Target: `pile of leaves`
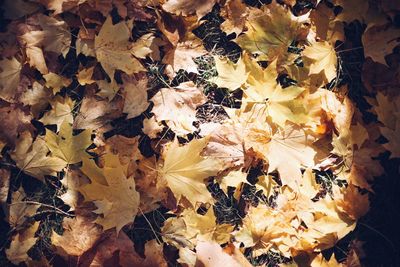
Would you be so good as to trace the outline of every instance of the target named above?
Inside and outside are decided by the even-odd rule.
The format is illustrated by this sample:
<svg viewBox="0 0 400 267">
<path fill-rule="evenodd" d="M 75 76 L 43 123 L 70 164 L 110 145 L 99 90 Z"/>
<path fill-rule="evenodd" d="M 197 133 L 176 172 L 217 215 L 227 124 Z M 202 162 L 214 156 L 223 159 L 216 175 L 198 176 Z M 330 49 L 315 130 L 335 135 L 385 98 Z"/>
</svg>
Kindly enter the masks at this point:
<svg viewBox="0 0 400 267">
<path fill-rule="evenodd" d="M 277 1 L 208 0 L 104 0 L 5 0 L 2 6 L 0 41 L 0 202 L 2 206 L 0 265 L 57 266 L 359 266 L 365 257 L 361 242 L 355 239 L 345 246 L 346 255 L 324 254 L 355 229 L 358 220 L 368 212 L 375 178 L 384 174 L 382 159 L 392 160 L 400 157 L 400 135 L 399 56 L 400 30 L 398 21 L 400 6 L 398 1 L 383 0 Z"/>
</svg>

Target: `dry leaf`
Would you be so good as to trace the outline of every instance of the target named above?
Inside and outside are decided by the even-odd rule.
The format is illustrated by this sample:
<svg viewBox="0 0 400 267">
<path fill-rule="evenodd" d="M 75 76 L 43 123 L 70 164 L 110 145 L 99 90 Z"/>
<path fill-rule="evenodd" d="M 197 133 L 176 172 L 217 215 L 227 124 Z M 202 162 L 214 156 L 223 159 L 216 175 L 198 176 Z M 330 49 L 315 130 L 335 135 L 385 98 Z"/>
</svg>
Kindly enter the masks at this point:
<svg viewBox="0 0 400 267">
<path fill-rule="evenodd" d="M 14 99 L 17 88 L 20 81 L 20 73 L 22 68 L 22 64 L 15 58 L 9 59 L 5 58 L 0 61 L 0 98 L 10 102 Z"/>
<path fill-rule="evenodd" d="M 121 21 L 113 26 L 111 16 L 108 16 L 95 40 L 94 46 L 97 59 L 101 64 L 103 68 L 112 81 L 114 77 L 115 70 L 119 69 L 130 75 L 145 70 L 139 60 L 135 58 L 134 53 L 136 52 L 131 48 L 134 43 L 128 42 L 131 35 L 132 21 L 128 22 Z"/>
<path fill-rule="evenodd" d="M 155 115 L 157 122 L 165 121 L 170 128 L 178 135 L 182 135 L 190 133 L 197 129 L 193 126 L 193 122 L 196 121 L 196 108 L 206 102 L 206 98 L 200 89 L 196 87 L 193 82 L 185 82 L 174 88 L 162 88 L 151 100 L 154 104 L 152 111 Z"/>
<path fill-rule="evenodd" d="M 197 202 L 207 203 L 212 201 L 212 198 L 206 187 L 205 179 L 218 173 L 221 169 L 221 164 L 215 159 L 202 157 L 200 154 L 206 146 L 208 142 L 208 138 L 201 138 L 203 139 L 193 140 L 188 144 L 180 147 L 176 139 L 164 150 L 163 155 L 164 163 L 162 167 L 159 171 L 161 178 L 167 180 L 167 185 L 173 193 L 177 201 L 179 201 L 183 195 L 189 201 L 194 207 Z"/>
<path fill-rule="evenodd" d="M 77 163 L 82 161 L 83 158 L 88 158 L 90 154 L 87 154 L 85 150 L 91 145 L 91 130 L 87 129 L 77 135 L 73 135 L 72 130 L 72 126 L 67 122 L 65 121 L 61 124 L 59 133 L 57 134 L 49 130 L 46 130 L 46 134 L 44 139 L 48 148 L 51 152 L 51 156 L 58 158 L 64 161 L 66 166 L 68 165 Z"/>
<path fill-rule="evenodd" d="M 17 265 L 23 262 L 27 262 L 30 258 L 27 253 L 30 248 L 36 243 L 38 237 L 35 237 L 35 233 L 39 226 L 39 222 L 35 222 L 33 225 L 26 229 L 22 232 L 15 235 L 12 240 L 9 248 L 5 250 L 6 256 L 13 264 Z"/>
<path fill-rule="evenodd" d="M 191 1 L 183 0 L 169 0 L 164 4 L 163 3 L 162 8 L 166 11 L 170 13 L 172 13 L 176 15 L 188 16 L 189 15 L 196 14 L 199 20 L 201 18 L 211 11 L 214 5 L 217 1 L 218 0 L 189 0 Z"/>
<path fill-rule="evenodd" d="M 336 77 L 337 67 L 337 58 L 336 53 L 333 46 L 329 43 L 325 41 L 326 42 L 315 42 L 310 45 L 312 46 L 306 46 L 303 52 L 304 56 L 312 60 L 310 67 L 310 74 L 324 74 L 327 81 L 328 82 L 332 81 Z"/>
<path fill-rule="evenodd" d="M 40 180 L 43 180 L 45 175 L 51 175 L 55 176 L 57 172 L 61 171 L 65 166 L 65 162 L 59 158 L 50 156 L 47 156 L 49 151 L 43 138 L 39 137 L 34 141 L 30 133 L 28 132 L 22 132 L 17 142 L 15 150 L 10 154 L 12 158 L 16 163 L 17 167 L 22 171 Z"/>
<path fill-rule="evenodd" d="M 102 215 L 97 218 L 95 222 L 103 226 L 104 231 L 115 227 L 118 234 L 123 226 L 133 222 L 138 210 L 139 200 L 139 195 L 135 188 L 135 180 L 131 177 L 127 177 L 127 165 L 121 165 L 118 156 L 108 153 L 104 156 L 104 167 L 100 168 L 91 160 L 83 159 L 83 165 L 81 169 L 83 173 L 89 177 L 92 183 L 81 186 L 79 190 L 83 195 L 86 201 L 93 201 L 98 208 L 94 212 Z"/>
</svg>

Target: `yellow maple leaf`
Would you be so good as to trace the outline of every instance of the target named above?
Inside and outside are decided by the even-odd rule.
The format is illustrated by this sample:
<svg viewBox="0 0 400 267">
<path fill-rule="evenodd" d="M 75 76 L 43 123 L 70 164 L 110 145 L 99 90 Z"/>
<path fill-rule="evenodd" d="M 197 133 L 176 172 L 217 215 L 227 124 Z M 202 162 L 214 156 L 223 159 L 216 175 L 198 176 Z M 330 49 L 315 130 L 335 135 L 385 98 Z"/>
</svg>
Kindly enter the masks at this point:
<svg viewBox="0 0 400 267">
<path fill-rule="evenodd" d="M 17 142 L 16 149 L 10 154 L 12 159 L 16 162 L 17 167 L 26 173 L 42 181 L 45 175 L 54 175 L 65 167 L 64 161 L 56 157 L 47 156 L 49 151 L 43 138 L 39 137 L 33 142 L 33 138 L 29 132 L 23 132 L 20 136 Z"/>
<path fill-rule="evenodd" d="M 289 125 L 285 128 L 272 131 L 271 129 L 253 128 L 250 131 L 245 141 L 247 147 L 253 147 L 254 150 L 259 153 L 261 157 L 266 159 L 269 164 L 268 171 L 271 172 L 275 170 L 279 172 L 282 183 L 296 189 L 299 184 L 302 176 L 301 171 L 301 167 L 313 167 L 315 163 L 314 158 L 316 152 L 312 146 L 312 143 L 314 139 L 312 136 L 308 136 L 304 130 L 299 127 L 291 125 Z"/>
<path fill-rule="evenodd" d="M 253 63 L 248 80 L 248 85 L 244 91 L 243 101 L 247 103 L 254 103 L 254 105 L 265 105 L 265 111 L 270 118 L 281 127 L 284 127 L 287 120 L 296 123 L 303 123 L 306 119 L 305 110 L 301 99 L 296 101 L 296 98 L 306 89 L 302 87 L 292 86 L 283 89 L 276 81 L 278 74 L 276 70 L 276 59 L 265 70 L 257 69 L 259 67 Z"/>
<path fill-rule="evenodd" d="M 227 59 L 221 59 L 218 56 L 214 57 L 217 73 L 218 71 L 218 76 L 211 79 L 211 81 L 218 85 L 219 87 L 228 88 L 231 92 L 239 88 L 246 82 L 248 73 L 247 73 L 245 65 L 241 57 L 236 64 Z"/>
<path fill-rule="evenodd" d="M 312 60 L 310 67 L 310 74 L 318 74 L 323 73 L 325 76 L 328 82 L 332 81 L 336 76 L 337 66 L 337 57 L 334 48 L 331 44 L 326 41 L 322 42 L 315 42 L 310 45 L 312 46 L 306 46 L 303 52 L 304 56 Z"/>
<path fill-rule="evenodd" d="M 51 152 L 51 155 L 60 159 L 64 161 L 65 165 L 78 163 L 85 157 L 90 156 L 85 152 L 86 148 L 90 146 L 91 142 L 91 130 L 87 129 L 77 135 L 74 136 L 72 132 L 72 125 L 65 121 L 61 125 L 59 133 L 57 134 L 49 130 L 46 130 L 46 134 L 44 139 L 48 148 Z"/>
<path fill-rule="evenodd" d="M 118 155 L 108 153 L 103 156 L 104 162 L 104 167 L 100 168 L 91 160 L 83 158 L 83 165 L 81 168 L 82 172 L 89 177 L 92 183 L 81 186 L 79 190 L 83 195 L 86 201 L 93 201 L 98 209 L 93 212 L 103 215 L 97 218 L 95 222 L 103 226 L 104 231 L 116 227 L 117 234 L 126 224 L 132 223 L 138 211 L 139 199 L 139 194 L 135 188 L 135 181 L 133 177 L 127 177 L 128 165 L 121 165 Z"/>
<path fill-rule="evenodd" d="M 39 222 L 35 222 L 34 224 L 20 233 L 18 233 L 14 236 L 12 240 L 9 248 L 5 250 L 7 257 L 13 264 L 17 265 L 22 262 L 26 262 L 31 259 L 27 253 L 30 248 L 35 244 L 38 238 L 34 236 L 39 226 Z"/>
<path fill-rule="evenodd" d="M 71 98 L 67 97 L 64 98 L 59 95 L 57 95 L 54 99 L 50 101 L 50 104 L 52 108 L 50 111 L 46 112 L 40 120 L 43 124 L 47 125 L 49 124 L 53 124 L 57 125 L 57 129 L 58 131 L 61 125 L 64 121 L 65 121 L 69 123 L 73 123 L 73 117 L 72 113 L 74 105 L 74 101 Z"/>
<path fill-rule="evenodd" d="M 131 49 L 132 44 L 129 40 L 131 35 L 132 21 L 126 22 L 123 21 L 113 25 L 111 16 L 108 16 L 95 40 L 94 46 L 97 59 L 101 64 L 103 68 L 110 78 L 114 80 L 114 73 L 116 69 L 121 70 L 130 75 L 145 70 L 145 69 L 140 62 L 134 55 L 136 52 Z"/>
<path fill-rule="evenodd" d="M 286 53 L 288 48 L 297 35 L 300 28 L 301 24 L 292 19 L 291 12 L 275 2 L 271 3 L 271 4 L 263 6 L 263 10 L 256 9 L 252 9 L 246 24 L 248 30 L 242 35 L 237 38 L 237 42 L 243 49 L 255 54 L 259 55 L 258 60 L 272 60 Z"/>
<path fill-rule="evenodd" d="M 164 163 L 162 168 L 159 172 L 162 178 L 166 180 L 168 186 L 173 193 L 177 201 L 179 201 L 183 195 L 194 207 L 197 202 L 207 203 L 213 201 L 210 193 L 207 189 L 204 180 L 209 177 L 217 174 L 221 169 L 221 165 L 218 160 L 215 159 L 202 157 L 200 154 L 209 141 L 206 137 L 201 139 L 193 140 L 186 145 L 180 147 L 177 140 L 171 143 L 163 153 Z"/>
<path fill-rule="evenodd" d="M 46 81 L 46 87 L 51 88 L 52 88 L 54 94 L 58 93 L 63 87 L 67 87 L 71 82 L 71 80 L 55 73 L 50 72 L 44 75 L 43 76 L 43 77 Z"/>
</svg>

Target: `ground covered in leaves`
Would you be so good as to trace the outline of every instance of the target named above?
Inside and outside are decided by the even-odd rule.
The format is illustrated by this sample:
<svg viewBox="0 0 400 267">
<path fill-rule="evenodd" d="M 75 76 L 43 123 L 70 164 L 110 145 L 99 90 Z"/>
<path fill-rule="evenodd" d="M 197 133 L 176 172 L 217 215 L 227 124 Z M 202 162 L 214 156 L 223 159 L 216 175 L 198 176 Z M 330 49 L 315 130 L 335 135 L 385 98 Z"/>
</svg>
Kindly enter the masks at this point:
<svg viewBox="0 0 400 267">
<path fill-rule="evenodd" d="M 357 266 L 399 266 L 400 228 L 396 225 L 399 218 L 400 98 L 400 5 L 398 1 L 380 0 L 296 0 L 267 1 L 237 0 L 104 0 L 4 0 L 2 4 L 0 22 L 0 204 L 0 266 Z"/>
</svg>

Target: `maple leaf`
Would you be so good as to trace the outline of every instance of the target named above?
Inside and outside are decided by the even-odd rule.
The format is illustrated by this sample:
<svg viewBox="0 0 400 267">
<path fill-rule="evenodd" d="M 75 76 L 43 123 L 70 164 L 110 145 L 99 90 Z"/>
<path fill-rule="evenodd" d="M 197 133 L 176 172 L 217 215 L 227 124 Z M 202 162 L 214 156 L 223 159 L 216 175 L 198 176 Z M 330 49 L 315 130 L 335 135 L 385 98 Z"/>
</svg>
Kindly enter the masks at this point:
<svg viewBox="0 0 400 267">
<path fill-rule="evenodd" d="M 320 2 L 315 9 L 312 10 L 310 14 L 310 19 L 315 29 L 316 36 L 321 40 L 327 41 L 333 45 L 334 45 L 337 40 L 344 41 L 345 37 L 344 34 L 343 23 L 339 22 L 340 21 L 335 20 L 335 14 L 333 9 L 328 7 L 328 5 L 324 2 Z"/>
<path fill-rule="evenodd" d="M 295 40 L 301 25 L 297 21 L 293 20 L 290 11 L 275 2 L 271 3 L 271 4 L 263 6 L 262 10 L 252 9 L 247 20 L 246 25 L 248 29 L 245 33 L 237 38 L 237 43 L 244 49 L 252 53 L 259 55 L 258 60 L 267 60 L 269 61 L 285 54 L 292 41 Z"/>
<path fill-rule="evenodd" d="M 112 101 L 120 89 L 120 85 L 114 80 L 113 80 L 110 82 L 109 82 L 105 80 L 98 80 L 96 82 L 100 91 L 96 93 L 98 94 L 97 95 L 103 98 L 107 98 L 109 100 L 107 101 Z"/>
<path fill-rule="evenodd" d="M 58 94 L 55 98 L 50 101 L 50 105 L 52 106 L 52 109 L 44 114 L 42 118 L 39 121 L 46 125 L 50 124 L 54 124 L 57 125 L 57 132 L 64 121 L 69 123 L 73 123 L 73 117 L 72 113 L 74 105 L 74 101 L 72 101 L 72 99 L 68 97 L 64 98 L 59 95 Z"/>
<path fill-rule="evenodd" d="M 241 57 L 236 64 L 232 62 L 227 59 L 221 60 L 218 56 L 214 57 L 216 69 L 219 75 L 209 80 L 216 84 L 220 87 L 227 88 L 231 91 L 233 91 L 239 88 L 246 82 L 248 74 L 246 71 L 246 67 Z"/>
<path fill-rule="evenodd" d="M 202 136 L 209 136 L 209 142 L 203 153 L 204 155 L 214 157 L 219 159 L 226 167 L 241 166 L 244 162 L 243 139 L 243 132 L 241 128 L 236 125 L 228 123 L 223 124 L 212 123 L 208 124 L 202 124 L 200 127 Z"/>
<path fill-rule="evenodd" d="M 60 254 L 68 256 L 80 256 L 93 247 L 99 239 L 101 235 L 101 231 L 98 226 L 97 226 L 87 218 L 82 216 L 78 216 L 74 218 L 65 218 L 63 221 L 63 225 L 64 231 L 62 235 L 58 235 L 57 233 L 53 231 L 51 237 L 51 243 L 56 247 Z"/>
<path fill-rule="evenodd" d="M 90 68 L 83 69 L 79 71 L 77 75 L 77 79 L 80 85 L 84 85 L 91 84 L 95 82 L 92 78 L 94 70 L 94 67 L 90 67 Z"/>
<path fill-rule="evenodd" d="M 55 157 L 47 156 L 49 151 L 43 138 L 39 137 L 33 142 L 33 138 L 29 132 L 21 133 L 16 145 L 16 149 L 10 154 L 11 158 L 16 162 L 17 167 L 26 173 L 42 181 L 45 175 L 54 175 L 65 167 L 64 161 L 59 158 Z"/>
<path fill-rule="evenodd" d="M 161 6 L 166 11 L 173 14 L 178 15 L 187 16 L 195 13 L 199 19 L 201 18 L 211 11 L 217 0 L 200 0 L 202 1 L 194 0 L 169 0 Z"/>
<path fill-rule="evenodd" d="M 95 222 L 103 226 L 104 231 L 115 227 L 118 234 L 123 226 L 133 222 L 138 210 L 139 200 L 139 194 L 135 188 L 135 180 L 131 177 L 127 177 L 127 165 L 121 165 L 118 156 L 111 153 L 108 153 L 103 156 L 104 162 L 104 167 L 100 168 L 95 164 L 93 160 L 83 159 L 83 165 L 81 169 L 83 173 L 89 177 L 92 183 L 81 186 L 79 190 L 83 195 L 86 201 L 93 201 L 98 209 L 93 212 L 103 215 L 97 218 Z"/>
<path fill-rule="evenodd" d="M 188 41 L 179 43 L 174 47 L 169 49 L 166 53 L 163 58 L 162 63 L 168 64 L 172 67 L 171 73 L 167 73 L 169 77 L 175 77 L 176 72 L 182 69 L 189 73 L 198 73 L 197 66 L 193 59 L 202 56 L 207 53 L 202 44 L 198 41 Z"/>
<path fill-rule="evenodd" d="M 49 51 L 61 54 L 65 57 L 70 48 L 71 38 L 71 34 L 68 25 L 65 21 L 61 20 L 41 14 L 37 14 L 34 18 L 36 19 L 42 30 L 37 30 L 29 31 L 21 36 L 19 38 L 26 48 L 26 52 L 30 66 L 36 67 L 42 74 L 47 74 L 48 70 L 42 48 L 46 51 Z"/>
<path fill-rule="evenodd" d="M 227 265 L 225 266 L 238 267 L 249 267 L 254 266 L 248 262 L 248 261 L 240 251 L 236 254 L 231 255 L 225 252 L 217 243 L 208 241 L 202 241 L 197 244 L 196 249 L 197 263 L 205 267 L 222 266 Z"/>
<path fill-rule="evenodd" d="M 59 133 L 57 134 L 49 130 L 46 130 L 46 134 L 44 138 L 46 145 L 49 149 L 51 151 L 51 155 L 60 159 L 64 161 L 65 165 L 74 164 L 80 162 L 83 158 L 87 158 L 89 156 L 86 152 L 85 149 L 91 145 L 91 130 L 85 130 L 77 135 L 74 136 L 72 132 L 72 125 L 65 121 L 61 124 Z"/>
<path fill-rule="evenodd" d="M 10 182 L 10 171 L 5 169 L 0 169 L 0 204 L 2 205 L 7 202 L 9 192 Z M 0 152 L 3 148 L 1 144 L 0 143 Z M 7 213 L 7 211 L 4 212 Z"/>
<path fill-rule="evenodd" d="M 39 226 L 39 222 L 35 222 L 34 224 L 21 232 L 16 234 L 11 241 L 10 247 L 7 249 L 5 251 L 7 257 L 13 264 L 17 265 L 22 262 L 26 262 L 31 258 L 27 253 L 30 248 L 35 244 L 38 238 L 34 236 Z"/>
<path fill-rule="evenodd" d="M 251 147 L 260 153 L 262 157 L 269 161 L 268 173 L 276 170 L 278 171 L 283 184 L 295 188 L 300 184 L 302 167 L 313 167 L 315 163 L 314 158 L 316 152 L 312 146 L 313 137 L 306 134 L 306 133 L 302 128 L 290 125 L 285 128 L 280 130 L 275 130 L 272 134 L 270 129 L 263 130 L 255 128 L 251 129 L 246 139 L 246 146 Z"/>
<path fill-rule="evenodd" d="M 32 124 L 29 122 L 32 120 L 32 116 L 27 112 L 27 110 L 20 107 L 14 104 L 4 105 L 0 108 L 0 120 L 2 124 L 3 131 L 0 132 L 0 140 L 2 140 L 12 147 L 14 147 L 16 139 L 19 133 L 26 131 L 33 131 Z"/>
<path fill-rule="evenodd" d="M 366 17 L 369 5 L 368 1 L 360 0 L 354 0 L 350 1 L 344 0 L 334 0 L 335 5 L 340 5 L 342 8 L 342 12 L 337 15 L 336 20 L 345 22 L 350 23 L 355 20 L 360 20 L 358 21 L 363 22 L 365 17 Z"/>
<path fill-rule="evenodd" d="M 107 125 L 111 120 L 119 117 L 122 115 L 123 101 L 122 97 L 115 97 L 110 103 L 106 100 L 99 99 L 98 97 L 89 96 L 83 98 L 80 108 L 79 113 L 76 117 L 74 121 L 74 129 L 88 129 L 98 130 Z"/>
<path fill-rule="evenodd" d="M 221 169 L 221 164 L 215 159 L 202 157 L 200 154 L 209 141 L 206 137 L 201 139 L 193 140 L 186 145 L 180 146 L 176 139 L 164 150 L 163 155 L 164 163 L 162 168 L 159 172 L 162 178 L 166 180 L 168 186 L 173 193 L 177 201 L 179 201 L 183 195 L 194 207 L 197 202 L 207 203 L 213 201 L 210 193 L 207 189 L 204 180 L 209 177 L 217 174 Z"/>
<path fill-rule="evenodd" d="M 273 210 L 267 206 L 261 204 L 256 207 L 251 206 L 246 216 L 243 220 L 243 226 L 236 232 L 234 234 L 236 240 L 243 243 L 245 247 L 252 247 L 255 256 L 260 255 L 266 252 L 271 248 L 277 249 L 285 255 L 288 255 L 287 247 L 293 247 L 295 242 L 291 239 L 296 236 L 296 233 L 289 223 L 289 218 L 284 216 L 286 215 Z"/>
<path fill-rule="evenodd" d="M 12 101 L 15 96 L 15 93 L 17 89 L 18 85 L 20 81 L 20 72 L 22 68 L 22 64 L 15 58 L 9 59 L 5 58 L 0 61 L 0 98 L 1 98 L 7 101 Z"/>
<path fill-rule="evenodd" d="M 382 64 L 387 65 L 385 58 L 385 56 L 391 54 L 394 48 L 399 45 L 400 31 L 398 28 L 392 27 L 385 25 L 369 25 L 362 36 L 362 40 L 364 51 L 366 57 L 370 57 L 374 61 Z"/>
<path fill-rule="evenodd" d="M 249 63 L 248 65 L 250 73 L 247 81 L 248 85 L 246 89 L 244 89 L 244 102 L 256 105 L 258 110 L 264 108 L 267 115 L 271 118 L 273 122 L 277 123 L 279 126 L 284 127 L 287 120 L 296 123 L 301 123 L 305 121 L 305 110 L 303 106 L 302 100 L 295 100 L 305 89 L 305 88 L 294 86 L 290 86 L 283 89 L 276 81 L 278 74 L 276 70 L 276 59 L 264 70 L 261 70 L 261 68 L 253 63 Z"/>
<path fill-rule="evenodd" d="M 306 46 L 303 52 L 304 56 L 312 60 L 310 67 L 310 74 L 318 74 L 323 73 L 328 82 L 332 81 L 336 77 L 337 59 L 336 53 L 333 46 L 329 42 L 323 41 L 325 42 L 315 42 L 310 45 L 312 46 Z"/>
<path fill-rule="evenodd" d="M 46 87 L 54 89 L 53 90 L 53 94 L 60 92 L 63 87 L 67 87 L 71 82 L 71 80 L 59 75 L 55 73 L 50 72 L 44 75 L 43 76 L 43 77 L 46 81 Z"/>
<path fill-rule="evenodd" d="M 398 116 L 399 113 L 400 115 L 400 98 L 399 96 L 395 97 L 391 97 L 387 95 L 385 95 L 381 92 L 377 92 L 376 98 L 376 102 L 372 100 L 368 102 L 372 105 L 372 108 L 375 112 L 377 114 L 378 120 L 384 124 L 387 127 L 391 129 L 395 129 L 396 125 L 396 120 L 393 119 L 393 115 Z"/>
<path fill-rule="evenodd" d="M 345 192 L 339 194 L 335 194 L 335 200 L 340 211 L 344 213 L 350 217 L 354 220 L 356 220 L 363 216 L 368 212 L 369 208 L 369 199 L 368 194 L 361 194 L 356 186 L 349 184 L 349 186 L 342 190 Z M 354 205 L 355 202 L 358 205 Z"/>
<path fill-rule="evenodd" d="M 116 69 L 122 70 L 129 75 L 145 70 L 139 60 L 134 55 L 136 52 L 131 48 L 132 44 L 129 40 L 131 35 L 132 21 L 126 22 L 123 21 L 113 25 L 111 16 L 108 16 L 95 40 L 94 46 L 97 59 L 101 64 L 105 71 L 112 80 L 114 79 L 114 73 Z M 144 55 L 141 52 L 140 55 Z"/>
<path fill-rule="evenodd" d="M 391 152 L 390 158 L 399 158 L 400 156 L 400 119 L 397 119 L 397 121 L 395 129 L 393 130 L 389 128 L 385 127 L 381 127 L 380 130 L 383 136 L 387 139 L 388 139 L 388 143 L 383 144 L 383 145 L 387 150 Z"/>
<path fill-rule="evenodd" d="M 124 100 L 123 113 L 127 113 L 127 119 L 133 118 L 138 116 L 148 108 L 149 104 L 147 100 L 147 79 L 142 79 L 138 80 L 133 80 L 132 82 L 128 82 L 128 81 L 124 83 L 124 90 L 125 96 Z"/>
<path fill-rule="evenodd" d="M 26 196 L 26 194 L 22 186 L 19 190 L 12 193 L 11 203 L 6 211 L 7 220 L 11 226 L 15 227 L 16 228 L 26 222 L 28 218 L 32 217 L 40 206 L 39 204 L 29 204 L 25 202 Z"/>
<path fill-rule="evenodd" d="M 155 104 L 152 110 L 158 122 L 165 120 L 167 124 L 173 131 L 179 135 L 182 135 L 190 133 L 196 130 L 197 128 L 193 126 L 193 122 L 196 121 L 196 108 L 206 102 L 206 98 L 202 91 L 192 82 L 185 82 L 174 88 L 163 88 L 150 100 Z"/>
<path fill-rule="evenodd" d="M 240 0 L 228 0 L 221 11 L 222 15 L 225 20 L 221 25 L 221 29 L 228 34 L 235 33 L 238 35 L 243 31 L 248 13 L 248 8 L 245 3 Z"/>
</svg>

